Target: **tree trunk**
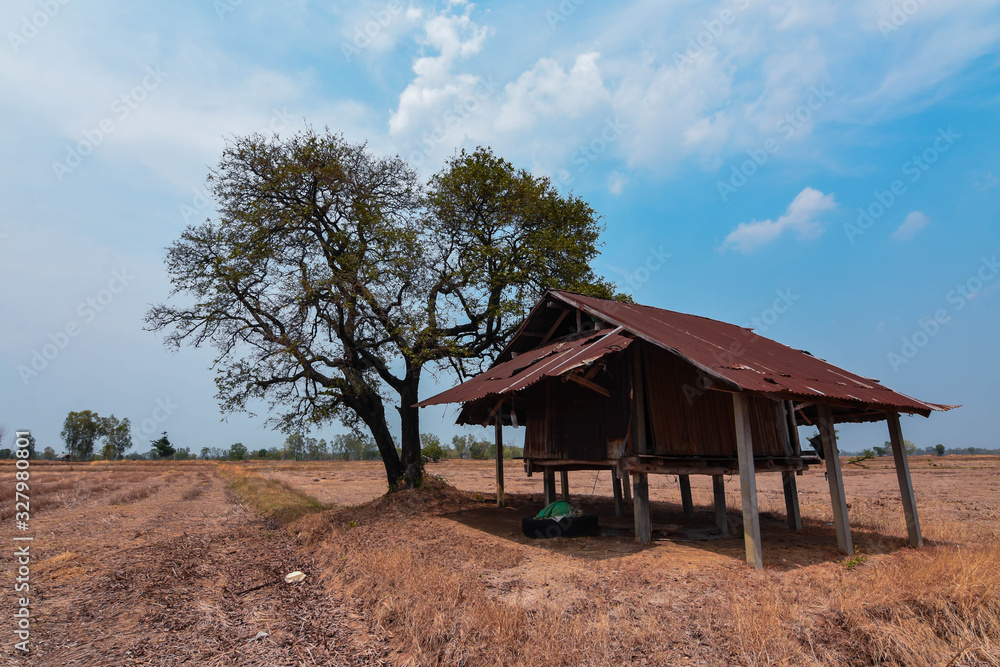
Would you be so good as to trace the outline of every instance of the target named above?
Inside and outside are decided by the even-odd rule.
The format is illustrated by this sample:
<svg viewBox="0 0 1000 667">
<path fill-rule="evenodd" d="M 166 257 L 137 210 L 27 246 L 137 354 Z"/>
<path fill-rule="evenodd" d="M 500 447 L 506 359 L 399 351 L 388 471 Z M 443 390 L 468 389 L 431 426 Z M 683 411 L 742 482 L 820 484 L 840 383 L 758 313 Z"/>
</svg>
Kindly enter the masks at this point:
<svg viewBox="0 0 1000 667">
<path fill-rule="evenodd" d="M 406 488 L 417 488 L 422 482 L 422 467 L 419 422 L 419 408 L 413 407 L 418 400 L 418 388 L 420 373 L 420 368 L 410 368 L 408 370 L 402 387 L 399 391 L 400 404 L 397 408 L 401 419 L 401 448 Z"/>
<path fill-rule="evenodd" d="M 349 405 L 368 427 L 372 434 L 382 459 L 387 476 L 388 488 L 390 492 L 397 489 L 404 472 L 400 459 L 395 447 L 395 443 L 387 426 L 384 405 L 379 395 L 373 392 L 367 395 L 355 396 L 349 401 Z"/>
</svg>

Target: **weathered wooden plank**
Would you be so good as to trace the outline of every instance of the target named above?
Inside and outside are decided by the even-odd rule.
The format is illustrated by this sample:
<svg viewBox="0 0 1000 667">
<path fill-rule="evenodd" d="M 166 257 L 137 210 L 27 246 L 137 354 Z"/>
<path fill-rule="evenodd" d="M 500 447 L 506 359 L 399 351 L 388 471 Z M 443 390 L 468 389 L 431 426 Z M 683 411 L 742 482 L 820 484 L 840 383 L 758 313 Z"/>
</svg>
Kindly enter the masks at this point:
<svg viewBox="0 0 1000 667">
<path fill-rule="evenodd" d="M 827 468 L 827 475 L 833 509 L 838 545 L 841 552 L 850 555 L 854 552 L 849 523 L 849 518 L 838 449 L 836 441 L 835 426 L 830 406 L 821 404 L 817 408 L 818 418 L 817 423 L 820 433 L 824 450 L 824 458 Z"/>
<path fill-rule="evenodd" d="M 797 490 L 797 484 L 795 472 L 791 471 L 785 471 L 781 473 L 782 475 L 782 483 L 786 510 L 787 524 L 790 530 L 801 531 L 803 527 Z"/>
<path fill-rule="evenodd" d="M 797 483 L 794 472 L 782 472 L 782 482 L 786 511 L 787 522 L 789 529 L 798 531 L 803 529 L 797 487 Z M 793 414 L 787 401 L 781 401 L 781 407 L 783 435 L 782 440 L 785 453 L 791 457 L 795 456 L 799 453 L 797 434 Z"/>
<path fill-rule="evenodd" d="M 568 470 L 560 470 L 561 496 L 563 501 L 569 501 L 569 491 Z"/>
<path fill-rule="evenodd" d="M 639 473 L 633 475 L 634 511 L 634 520 L 636 537 L 636 541 L 643 543 L 649 543 L 651 539 L 651 518 L 649 502 L 648 485 L 648 475 Z"/>
<path fill-rule="evenodd" d="M 763 567 L 762 547 L 761 543 L 757 495 L 750 421 L 746 394 L 733 394 L 737 450 L 739 461 L 744 535 L 747 563 L 752 567 L 758 569 Z"/>
<path fill-rule="evenodd" d="M 502 424 L 499 412 L 495 419 L 495 442 L 497 455 L 496 458 L 496 484 L 497 494 L 496 503 L 497 507 L 504 507 L 505 502 L 504 491 L 503 447 Z"/>
<path fill-rule="evenodd" d="M 612 478 L 615 515 L 618 519 L 624 517 L 624 507 L 622 485 L 622 481 L 613 470 Z"/>
<path fill-rule="evenodd" d="M 611 392 L 599 384 L 574 373 L 572 373 L 564 377 L 582 386 L 609 398 L 611 397 Z"/>
<path fill-rule="evenodd" d="M 898 413 L 887 413 L 887 420 L 897 476 L 907 528 L 909 544 L 916 549 L 922 547 L 922 535 L 908 461 Z"/>
<path fill-rule="evenodd" d="M 632 434 L 633 454 L 641 455 L 648 453 L 646 423 L 645 377 L 642 362 L 642 345 L 638 343 L 631 344 L 633 362 L 631 375 L 633 392 L 633 413 Z M 651 539 L 651 518 L 648 493 L 648 476 L 644 473 L 633 474 L 633 510 L 636 540 L 642 543 L 648 543 Z"/>
<path fill-rule="evenodd" d="M 725 536 L 729 534 L 728 518 L 725 494 L 725 483 L 723 475 L 712 475 L 715 516 L 715 521 L 722 535 Z"/>
<path fill-rule="evenodd" d="M 546 507 L 556 501 L 555 475 L 555 471 L 550 469 L 546 469 L 543 474 L 544 503 Z"/>
<path fill-rule="evenodd" d="M 690 478 L 687 474 L 679 475 L 678 476 L 683 512 L 684 516 L 689 517 L 689 518 L 694 516 L 694 510 L 691 489 Z"/>
</svg>

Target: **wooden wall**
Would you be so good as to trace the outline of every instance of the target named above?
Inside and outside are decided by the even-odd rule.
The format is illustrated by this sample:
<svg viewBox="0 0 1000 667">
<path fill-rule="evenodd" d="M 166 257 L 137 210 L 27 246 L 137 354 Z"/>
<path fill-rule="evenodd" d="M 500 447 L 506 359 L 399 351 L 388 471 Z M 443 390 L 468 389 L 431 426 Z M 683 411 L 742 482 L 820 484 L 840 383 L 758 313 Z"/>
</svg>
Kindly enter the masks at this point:
<svg viewBox="0 0 1000 667">
<path fill-rule="evenodd" d="M 517 403 L 525 412 L 525 457 L 597 460 L 618 457 L 618 444 L 627 438 L 632 409 L 630 369 L 632 353 L 642 344 L 646 376 L 650 453 L 661 456 L 703 456 L 736 457 L 736 448 L 732 393 L 706 390 L 696 368 L 666 350 L 637 341 L 618 359 L 612 361 L 593 379 L 612 393 L 611 399 L 571 381 L 547 379 L 520 393 Z M 785 453 L 780 434 L 783 427 L 779 403 L 764 397 L 750 396 L 751 428 L 755 456 L 781 456 Z"/>
</svg>

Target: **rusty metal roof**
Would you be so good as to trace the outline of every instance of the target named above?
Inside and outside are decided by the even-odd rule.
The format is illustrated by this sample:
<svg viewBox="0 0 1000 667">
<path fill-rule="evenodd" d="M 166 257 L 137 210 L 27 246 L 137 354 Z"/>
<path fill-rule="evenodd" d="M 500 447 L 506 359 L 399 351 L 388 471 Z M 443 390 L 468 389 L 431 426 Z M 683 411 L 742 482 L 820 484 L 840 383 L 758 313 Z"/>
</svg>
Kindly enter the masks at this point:
<svg viewBox="0 0 1000 667">
<path fill-rule="evenodd" d="M 489 395 L 516 391 L 547 377 L 559 375 L 627 346 L 629 334 L 674 353 L 700 369 L 716 388 L 734 391 L 749 391 L 816 403 L 828 403 L 847 407 L 854 405 L 865 410 L 878 409 L 927 415 L 932 411 L 942 411 L 958 407 L 924 402 L 892 390 L 875 380 L 862 377 L 813 356 L 759 335 L 749 329 L 703 317 L 675 312 L 653 307 L 607 300 L 549 289 L 534 308 L 510 344 L 498 357 L 498 362 L 483 374 L 417 405 L 470 401 Z M 606 330 L 569 342 L 553 343 L 532 349 L 539 331 L 548 329 L 553 303 L 577 309 L 616 329 L 610 335 Z"/>
<path fill-rule="evenodd" d="M 576 368 L 587 366 L 601 358 L 622 351 L 631 343 L 632 339 L 621 335 L 619 329 L 595 331 L 576 339 L 546 344 L 514 357 L 508 361 L 497 364 L 479 375 L 449 390 L 416 404 L 420 407 L 437 404 L 467 402 L 493 395 L 497 396 L 526 388 L 547 377 L 557 377 Z"/>
</svg>

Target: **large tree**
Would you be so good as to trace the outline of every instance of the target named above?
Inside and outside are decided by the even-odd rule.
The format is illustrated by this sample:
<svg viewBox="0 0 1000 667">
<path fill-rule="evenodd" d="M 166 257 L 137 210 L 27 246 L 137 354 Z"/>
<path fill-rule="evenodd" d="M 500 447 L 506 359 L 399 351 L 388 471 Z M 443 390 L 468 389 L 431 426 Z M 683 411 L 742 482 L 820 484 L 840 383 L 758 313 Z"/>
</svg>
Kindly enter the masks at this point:
<svg viewBox="0 0 1000 667">
<path fill-rule="evenodd" d="M 101 419 L 101 433 L 104 439 L 104 445 L 102 451 L 105 458 L 109 460 L 116 460 L 124 457 L 126 452 L 132 445 L 132 436 L 130 428 L 130 422 L 128 418 L 119 420 L 113 414 L 109 417 Z"/>
<path fill-rule="evenodd" d="M 560 195 L 547 179 L 535 177 L 483 149 L 458 154 L 424 187 L 403 159 L 376 157 L 365 146 L 346 142 L 341 136 L 306 130 L 284 140 L 253 135 L 231 141 L 208 181 L 219 211 L 217 219 L 187 228 L 167 252 L 166 263 L 179 305 L 155 305 L 146 316 L 149 329 L 167 331 L 166 345 L 215 346 L 218 396 L 224 412 L 250 411 L 256 401 L 264 401 L 276 415 L 271 421 L 291 434 L 328 421 L 341 421 L 357 431 L 368 429 L 383 460 L 390 489 L 420 483 L 421 465 L 417 400 L 422 371 L 427 364 L 451 366 L 460 376 L 478 369 L 501 349 L 537 296 L 548 286 L 608 297 L 613 287 L 594 276 L 589 264 L 596 255 L 600 225 L 594 211 L 578 197 Z M 400 454 L 387 424 L 386 403 L 394 403 L 400 419 Z"/>
<path fill-rule="evenodd" d="M 84 410 L 77 412 L 70 412 L 64 422 L 61 436 L 66 446 L 66 450 L 73 460 L 79 460 L 88 458 L 92 455 L 95 441 L 103 434 L 103 422 L 97 413 L 89 410 Z"/>
</svg>

